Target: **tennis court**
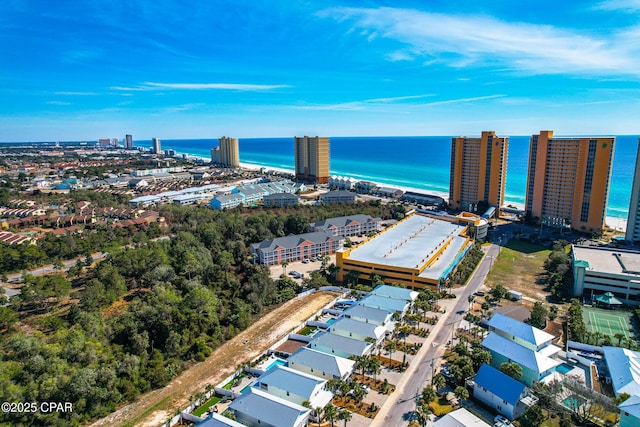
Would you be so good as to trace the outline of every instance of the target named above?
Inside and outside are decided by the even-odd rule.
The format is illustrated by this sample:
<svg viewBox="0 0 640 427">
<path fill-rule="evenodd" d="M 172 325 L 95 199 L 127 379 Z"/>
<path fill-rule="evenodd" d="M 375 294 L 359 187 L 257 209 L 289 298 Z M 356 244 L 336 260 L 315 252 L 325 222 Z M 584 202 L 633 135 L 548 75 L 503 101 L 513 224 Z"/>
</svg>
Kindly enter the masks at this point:
<svg viewBox="0 0 640 427">
<path fill-rule="evenodd" d="M 632 313 L 621 311 L 613 311 L 590 307 L 583 307 L 583 316 L 587 329 L 592 332 L 598 332 L 602 334 L 610 336 L 612 339 L 617 333 L 624 335 L 625 338 L 632 338 L 636 335 L 632 325 L 631 319 Z"/>
</svg>

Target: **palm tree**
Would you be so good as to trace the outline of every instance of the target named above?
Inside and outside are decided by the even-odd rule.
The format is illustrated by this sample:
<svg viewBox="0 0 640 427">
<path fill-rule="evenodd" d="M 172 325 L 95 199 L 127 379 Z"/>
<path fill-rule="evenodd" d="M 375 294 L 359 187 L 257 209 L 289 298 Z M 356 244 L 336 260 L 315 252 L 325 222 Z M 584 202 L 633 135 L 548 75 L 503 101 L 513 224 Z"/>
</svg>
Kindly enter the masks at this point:
<svg viewBox="0 0 640 427">
<path fill-rule="evenodd" d="M 618 344 L 619 348 L 621 346 L 621 342 L 624 337 L 625 339 L 625 335 L 621 333 L 618 333 L 614 334 L 614 337 L 618 339 Z"/>
<path fill-rule="evenodd" d="M 456 396 L 460 401 L 465 400 L 469 398 L 469 394 L 468 390 L 464 387 L 463 386 L 459 386 L 453 391 Z"/>
<path fill-rule="evenodd" d="M 281 265 L 283 269 L 283 275 L 286 275 L 286 268 L 289 264 L 289 262 L 287 261 L 283 261 L 282 260 Z"/>
<path fill-rule="evenodd" d="M 357 384 L 353 389 L 353 393 L 354 399 L 357 403 L 360 403 L 364 398 L 367 393 L 361 385 Z"/>
<path fill-rule="evenodd" d="M 436 391 L 446 386 L 446 380 L 444 376 L 440 373 L 437 373 L 432 379 L 432 385 L 435 387 Z"/>
<path fill-rule="evenodd" d="M 418 405 L 414 413 L 416 418 L 416 420 L 420 425 L 422 427 L 426 427 L 427 423 L 428 423 L 430 418 L 429 417 L 432 413 L 428 406 L 429 405 Z"/>
<path fill-rule="evenodd" d="M 473 295 L 469 295 L 468 297 L 468 301 L 470 305 L 469 310 L 469 312 L 472 312 L 473 302 L 474 304 L 475 296 Z"/>
<path fill-rule="evenodd" d="M 347 422 L 351 420 L 352 418 L 352 414 L 347 410 L 343 409 L 339 411 L 338 416 L 338 420 L 344 420 L 344 427 L 348 426 L 347 425 Z"/>
<path fill-rule="evenodd" d="M 381 373 L 381 363 L 379 359 L 377 358 L 369 358 L 369 362 L 368 371 L 369 372 L 373 374 L 374 382 L 376 382 L 376 376 Z"/>
<path fill-rule="evenodd" d="M 500 370 L 504 373 L 517 380 L 518 379 L 522 376 L 522 369 L 520 365 L 516 363 L 512 362 L 510 363 L 506 362 L 508 363 L 502 363 L 500 367 Z"/>
<path fill-rule="evenodd" d="M 385 344 L 385 350 L 389 352 L 389 362 L 392 363 L 392 356 L 393 352 L 397 349 L 396 344 L 394 341 L 390 341 Z"/>
<path fill-rule="evenodd" d="M 320 407 L 316 407 L 314 410 L 315 415 L 318 423 L 318 427 L 320 427 L 323 419 L 324 419 L 324 408 Z"/>
<path fill-rule="evenodd" d="M 338 418 L 338 411 L 334 405 L 330 404 L 328 404 L 324 409 L 324 413 L 325 419 L 331 422 L 331 426 L 334 427 L 334 423 Z"/>
<path fill-rule="evenodd" d="M 426 386 L 422 391 L 422 398 L 424 402 L 428 405 L 430 403 L 437 397 L 437 393 L 434 387 L 432 386 Z"/>
</svg>

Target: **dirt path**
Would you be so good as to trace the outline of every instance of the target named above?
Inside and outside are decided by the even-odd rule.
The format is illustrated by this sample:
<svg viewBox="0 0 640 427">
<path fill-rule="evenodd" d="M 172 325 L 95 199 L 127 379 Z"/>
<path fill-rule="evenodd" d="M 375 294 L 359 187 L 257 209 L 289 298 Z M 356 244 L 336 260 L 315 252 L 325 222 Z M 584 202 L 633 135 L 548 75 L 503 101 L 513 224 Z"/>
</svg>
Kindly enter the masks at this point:
<svg viewBox="0 0 640 427">
<path fill-rule="evenodd" d="M 272 344 L 315 313 L 334 298 L 337 294 L 323 292 L 292 300 L 261 318 L 251 326 L 215 351 L 206 361 L 196 364 L 171 381 L 166 387 L 146 393 L 133 402 L 102 419 L 95 422 L 92 426 L 131 426 L 136 425 L 154 427 L 161 425 L 177 409 L 186 407 L 189 403 L 188 398 L 197 392 L 204 391 L 207 384 L 217 384 L 233 372 L 238 365 L 254 358 L 269 348 Z"/>
</svg>

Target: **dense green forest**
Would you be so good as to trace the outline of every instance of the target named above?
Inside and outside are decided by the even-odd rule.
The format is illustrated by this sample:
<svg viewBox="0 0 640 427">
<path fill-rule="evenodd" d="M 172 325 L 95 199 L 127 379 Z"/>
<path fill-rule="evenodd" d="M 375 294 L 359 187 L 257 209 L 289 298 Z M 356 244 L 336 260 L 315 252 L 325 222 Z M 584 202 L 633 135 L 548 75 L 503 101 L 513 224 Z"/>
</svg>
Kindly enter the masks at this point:
<svg viewBox="0 0 640 427">
<path fill-rule="evenodd" d="M 262 310 L 291 299 L 300 289 L 296 283 L 286 278 L 275 281 L 270 278 L 268 268 L 254 263 L 248 249 L 250 244 L 268 238 L 307 231 L 308 222 L 357 212 L 386 218 L 403 216 L 402 206 L 368 204 L 289 208 L 274 211 L 239 209 L 221 213 L 204 207 L 164 206 L 161 211 L 171 225 L 171 239 L 149 241 L 148 234 L 133 229 L 126 235 L 117 230 L 86 234 L 80 237 L 45 238 L 34 247 L 2 247 L 2 260 L 8 253 L 25 268 L 109 247 L 109 257 L 98 264 L 81 262 L 68 273 L 42 277 L 25 276 L 21 296 L 12 299 L 12 306 L 0 308 L 1 353 L 0 358 L 0 400 L 11 402 L 73 402 L 73 413 L 0 414 L 0 422 L 33 425 L 74 425 L 106 415 L 141 393 L 165 385 L 190 363 L 204 359 L 220 345 L 248 326 Z M 138 244 L 125 247 L 130 241 Z"/>
</svg>

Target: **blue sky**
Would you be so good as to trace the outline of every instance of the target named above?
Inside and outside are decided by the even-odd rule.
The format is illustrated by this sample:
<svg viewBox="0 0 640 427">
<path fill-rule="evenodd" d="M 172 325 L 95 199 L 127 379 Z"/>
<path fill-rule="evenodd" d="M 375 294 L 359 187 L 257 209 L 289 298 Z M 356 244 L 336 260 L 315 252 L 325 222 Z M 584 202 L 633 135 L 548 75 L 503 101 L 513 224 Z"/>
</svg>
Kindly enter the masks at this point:
<svg viewBox="0 0 640 427">
<path fill-rule="evenodd" d="M 483 130 L 494 130 L 501 135 L 529 135 L 548 128 L 559 134 L 640 134 L 640 0 L 570 1 L 431 1 L 235 0 L 185 1 L 5 0 L 0 3 L 0 141 L 92 140 L 134 134 L 134 139 L 167 138 L 263 137 L 314 134 L 333 136 L 370 135 L 477 135 Z"/>
</svg>

